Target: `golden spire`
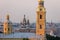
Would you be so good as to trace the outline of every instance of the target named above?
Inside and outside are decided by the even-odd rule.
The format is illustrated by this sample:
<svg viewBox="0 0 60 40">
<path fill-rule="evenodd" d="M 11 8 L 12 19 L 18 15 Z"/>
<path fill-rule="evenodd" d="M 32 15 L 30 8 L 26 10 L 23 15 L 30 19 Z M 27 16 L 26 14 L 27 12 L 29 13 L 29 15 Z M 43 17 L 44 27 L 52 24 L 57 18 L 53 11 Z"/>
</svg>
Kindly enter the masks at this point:
<svg viewBox="0 0 60 40">
<path fill-rule="evenodd" d="M 43 1 L 45 0 L 38 0 L 38 2 Z"/>
</svg>

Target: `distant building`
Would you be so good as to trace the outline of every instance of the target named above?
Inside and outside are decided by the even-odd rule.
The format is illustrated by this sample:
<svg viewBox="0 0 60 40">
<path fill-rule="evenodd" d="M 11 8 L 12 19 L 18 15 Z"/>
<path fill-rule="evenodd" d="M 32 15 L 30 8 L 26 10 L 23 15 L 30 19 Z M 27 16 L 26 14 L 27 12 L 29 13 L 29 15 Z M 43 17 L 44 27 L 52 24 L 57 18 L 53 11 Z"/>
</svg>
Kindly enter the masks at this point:
<svg viewBox="0 0 60 40">
<path fill-rule="evenodd" d="M 21 24 L 21 28 L 30 28 L 30 22 L 28 18 L 28 21 L 25 17 L 25 16 L 24 14 L 23 22 L 19 23 Z"/>
<path fill-rule="evenodd" d="M 52 36 L 57 36 L 55 34 L 57 30 L 55 24 L 51 22 L 49 25 L 49 26 L 48 30 L 45 30 L 50 32 L 45 32 Z"/>
<path fill-rule="evenodd" d="M 20 24 L 21 25 L 19 30 L 16 31 L 25 32 L 35 33 L 36 29 L 37 28 L 31 28 L 30 22 L 29 19 L 26 19 L 25 14 L 23 20 Z"/>
</svg>

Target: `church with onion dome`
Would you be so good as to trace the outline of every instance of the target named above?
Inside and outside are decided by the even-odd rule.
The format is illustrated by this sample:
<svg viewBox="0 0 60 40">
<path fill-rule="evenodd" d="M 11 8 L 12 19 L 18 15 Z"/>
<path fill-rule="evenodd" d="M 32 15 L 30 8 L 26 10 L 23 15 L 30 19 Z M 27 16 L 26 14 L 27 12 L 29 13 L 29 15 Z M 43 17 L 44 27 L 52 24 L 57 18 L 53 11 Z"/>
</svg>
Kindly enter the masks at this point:
<svg viewBox="0 0 60 40">
<path fill-rule="evenodd" d="M 21 23 L 20 22 L 21 28 L 30 28 L 30 23 L 29 19 L 26 19 L 26 15 L 24 15 L 24 17 Z"/>
</svg>

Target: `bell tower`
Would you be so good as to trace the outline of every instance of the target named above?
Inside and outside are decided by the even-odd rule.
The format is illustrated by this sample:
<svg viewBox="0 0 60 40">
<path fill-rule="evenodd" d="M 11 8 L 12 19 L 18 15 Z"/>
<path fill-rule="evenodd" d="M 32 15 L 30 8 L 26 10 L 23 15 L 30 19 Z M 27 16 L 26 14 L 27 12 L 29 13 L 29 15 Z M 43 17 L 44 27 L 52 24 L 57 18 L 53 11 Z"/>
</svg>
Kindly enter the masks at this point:
<svg viewBox="0 0 60 40">
<path fill-rule="evenodd" d="M 8 34 L 12 33 L 12 23 L 10 22 L 9 15 L 7 15 L 6 18 L 5 23 L 4 21 L 3 28 L 4 34 Z"/>
<path fill-rule="evenodd" d="M 39 35 L 44 36 L 45 35 L 45 31 L 46 21 L 46 11 L 44 7 L 44 0 L 38 0 L 38 6 L 36 12 L 37 13 L 36 18 L 37 18 L 36 25 L 36 35 Z"/>
</svg>

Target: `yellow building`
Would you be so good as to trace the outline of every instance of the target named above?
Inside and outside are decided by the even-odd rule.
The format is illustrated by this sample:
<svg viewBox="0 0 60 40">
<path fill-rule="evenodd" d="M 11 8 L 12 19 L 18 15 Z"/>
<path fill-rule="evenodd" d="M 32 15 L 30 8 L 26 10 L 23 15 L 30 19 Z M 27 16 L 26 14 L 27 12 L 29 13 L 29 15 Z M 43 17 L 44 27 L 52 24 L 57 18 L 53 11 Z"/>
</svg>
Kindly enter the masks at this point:
<svg viewBox="0 0 60 40">
<path fill-rule="evenodd" d="M 36 13 L 37 11 L 37 15 L 36 28 L 36 35 L 45 36 L 45 32 L 46 20 L 46 11 L 44 7 L 44 0 L 38 0 L 38 5 L 37 9 Z"/>
<path fill-rule="evenodd" d="M 9 19 L 9 14 L 8 16 L 7 14 L 6 19 L 3 25 L 3 30 L 4 34 L 8 34 L 12 33 L 12 24 Z"/>
</svg>

